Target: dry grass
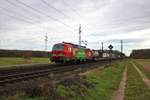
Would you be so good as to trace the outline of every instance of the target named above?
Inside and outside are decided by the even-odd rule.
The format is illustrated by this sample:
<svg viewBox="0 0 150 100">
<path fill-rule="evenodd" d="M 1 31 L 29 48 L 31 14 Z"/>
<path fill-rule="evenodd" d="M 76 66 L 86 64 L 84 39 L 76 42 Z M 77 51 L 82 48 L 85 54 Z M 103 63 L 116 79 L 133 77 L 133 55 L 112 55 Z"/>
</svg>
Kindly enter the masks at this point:
<svg viewBox="0 0 150 100">
<path fill-rule="evenodd" d="M 137 60 L 133 60 L 143 66 L 144 69 L 150 72 L 150 59 L 135 59 Z"/>
<path fill-rule="evenodd" d="M 139 69 L 150 79 L 150 59 L 138 59 L 134 60 L 134 62 Z"/>
</svg>

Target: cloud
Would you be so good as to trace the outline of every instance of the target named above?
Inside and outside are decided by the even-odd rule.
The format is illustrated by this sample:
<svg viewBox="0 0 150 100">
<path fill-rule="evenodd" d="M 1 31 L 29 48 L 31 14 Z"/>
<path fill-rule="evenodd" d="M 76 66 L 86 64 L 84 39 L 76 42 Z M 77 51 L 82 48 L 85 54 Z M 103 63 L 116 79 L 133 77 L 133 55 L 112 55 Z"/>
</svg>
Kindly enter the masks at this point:
<svg viewBox="0 0 150 100">
<path fill-rule="evenodd" d="M 44 37 L 47 32 L 48 36 L 48 42 L 49 50 L 51 49 L 52 45 L 58 42 L 66 41 L 76 43 L 78 43 L 78 27 L 80 23 L 82 26 L 82 39 L 88 41 L 88 47 L 91 48 L 100 49 L 101 41 L 105 42 L 105 49 L 112 42 L 116 50 L 117 49 L 120 50 L 120 45 L 119 45 L 121 38 L 124 42 L 124 52 L 128 54 L 134 48 L 141 48 L 150 47 L 149 35 L 150 31 L 149 27 L 150 27 L 149 19 L 150 13 L 150 1 L 148 0 L 88 0 L 45 0 L 47 5 L 40 0 L 19 0 L 43 13 L 38 13 L 38 12 L 19 3 L 14 0 L 1 0 L 0 15 L 0 48 L 17 49 L 33 49 L 44 50 Z"/>
</svg>

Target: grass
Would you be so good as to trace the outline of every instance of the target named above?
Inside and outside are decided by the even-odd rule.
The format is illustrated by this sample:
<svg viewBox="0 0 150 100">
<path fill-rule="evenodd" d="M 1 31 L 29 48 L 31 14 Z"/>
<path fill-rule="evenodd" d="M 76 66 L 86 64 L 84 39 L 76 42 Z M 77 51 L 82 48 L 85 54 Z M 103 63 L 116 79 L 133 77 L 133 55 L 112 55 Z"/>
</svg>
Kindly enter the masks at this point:
<svg viewBox="0 0 150 100">
<path fill-rule="evenodd" d="M 123 60 L 125 61 L 120 61 L 114 62 L 110 65 L 106 66 L 106 68 L 105 69 L 101 69 L 99 68 L 89 71 L 81 76 L 77 76 L 66 80 L 62 80 L 62 81 L 56 84 L 50 85 L 50 84 L 43 87 L 37 85 L 36 82 L 31 83 L 30 85 L 24 86 L 29 88 L 25 90 L 27 91 L 22 91 L 23 95 L 21 94 L 17 94 L 13 96 L 9 96 L 2 100 L 110 100 L 111 97 L 113 92 L 117 89 L 120 82 L 122 78 L 123 72 L 126 65 L 127 67 L 127 80 L 126 84 L 124 100 L 150 100 L 150 91 L 145 84 L 139 74 L 129 61 L 131 60 Z"/>
<path fill-rule="evenodd" d="M 48 63 L 48 58 L 31 58 L 31 60 L 27 60 L 23 58 L 15 57 L 0 57 L 0 67 L 2 67 L 6 65 L 6 66 L 9 65 L 23 64 L 37 63 Z"/>
<path fill-rule="evenodd" d="M 113 64 L 109 65 L 104 69 L 100 69 L 100 68 L 92 70 L 80 76 L 76 75 L 78 76 L 65 80 L 64 80 L 52 86 L 40 87 L 40 88 L 35 86 L 37 85 L 34 82 L 34 86 L 33 86 L 35 89 L 27 89 L 28 95 L 27 95 L 26 91 L 24 91 L 22 92 L 26 94 L 22 97 L 20 97 L 17 95 L 19 99 L 17 100 L 22 100 L 22 98 L 25 100 L 109 100 L 114 90 L 116 90 L 120 82 L 124 69 L 124 65 L 127 63 L 124 61 L 120 61 L 122 62 L 117 61 L 119 62 L 111 63 Z M 37 93 L 42 93 L 39 95 L 34 94 L 36 88 L 36 92 Z M 29 96 L 29 95 L 31 95 L 32 94 L 32 96 Z M 8 99 L 3 99 L 6 100 Z M 34 92 L 32 91 L 34 90 Z M 30 90 L 30 94 L 29 93 Z M 16 98 L 16 95 L 15 96 Z M 13 97 L 14 99 L 14 96 Z"/>
<path fill-rule="evenodd" d="M 110 66 L 102 71 L 101 70 L 97 70 L 87 75 L 88 78 L 91 82 L 96 83 L 96 88 L 91 90 L 90 91 L 91 95 L 92 93 L 92 99 L 90 100 L 110 100 L 110 98 L 114 90 L 116 90 L 119 84 L 121 79 L 122 79 L 122 75 L 124 70 L 124 67 L 126 63 L 125 61 L 121 62 L 118 62 L 114 63 Z"/>
<path fill-rule="evenodd" d="M 56 93 L 62 98 L 58 100 L 110 100 L 110 98 L 114 90 L 116 90 L 119 84 L 122 77 L 123 72 L 124 70 L 124 66 L 126 62 L 122 61 L 124 62 L 117 62 L 113 63 L 106 68 L 102 70 L 101 68 L 97 69 L 87 72 L 89 73 L 83 74 L 86 76 L 79 78 L 81 79 L 75 79 L 66 81 L 61 84 L 59 84 L 56 88 Z"/>
<path fill-rule="evenodd" d="M 139 69 L 150 79 L 150 71 L 146 70 L 142 65 L 137 62 L 139 61 L 134 60 L 134 62 Z M 148 61 L 150 61 L 150 60 L 146 60 L 142 59 L 141 61 L 143 62 Z M 147 65 L 147 67 L 148 67 L 148 66 Z"/>
<path fill-rule="evenodd" d="M 25 97 L 24 96 L 24 94 L 23 93 L 18 93 L 15 95 L 6 97 L 2 97 L 1 100 L 25 100 L 21 98 Z"/>
<path fill-rule="evenodd" d="M 128 77 L 125 91 L 125 100 L 150 100 L 150 91 L 145 84 L 139 74 L 136 70 L 132 65 L 131 63 L 128 63 L 127 68 L 128 69 L 127 72 L 127 79 Z"/>
</svg>

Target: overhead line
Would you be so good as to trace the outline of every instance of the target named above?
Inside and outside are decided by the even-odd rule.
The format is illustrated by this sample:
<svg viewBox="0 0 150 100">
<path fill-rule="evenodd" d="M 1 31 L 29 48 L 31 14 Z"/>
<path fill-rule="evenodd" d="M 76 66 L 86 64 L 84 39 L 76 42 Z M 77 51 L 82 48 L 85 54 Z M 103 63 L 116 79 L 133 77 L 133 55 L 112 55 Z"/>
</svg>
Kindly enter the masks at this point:
<svg viewBox="0 0 150 100">
<path fill-rule="evenodd" d="M 71 6 L 64 0 L 62 0 L 64 4 L 68 6 L 73 12 L 74 10 L 74 14 L 75 12 L 82 20 L 82 16 Z"/>
<path fill-rule="evenodd" d="M 31 22 L 18 17 L 8 14 L 7 14 L 3 12 L 2 12 L 4 15 L 9 17 L 14 18 L 18 20 L 23 21 L 27 23 L 34 24 Z"/>
<path fill-rule="evenodd" d="M 13 7 L 18 7 L 24 10 L 24 11 L 31 12 L 28 10 L 23 8 L 23 7 L 16 4 L 15 3 L 8 0 L 4 0 L 11 5 L 15 6 Z M 36 16 L 33 17 L 35 17 L 39 19 L 40 19 L 40 15 L 39 17 L 36 13 Z M 33 12 L 33 11 L 32 10 L 32 12 Z"/>
<path fill-rule="evenodd" d="M 69 18 L 70 17 L 58 9 L 53 6 L 49 3 L 44 0 L 41 0 L 44 4 L 48 6 L 48 7 L 53 9 L 59 13 Z"/>
<path fill-rule="evenodd" d="M 47 15 L 48 14 L 41 12 L 43 11 L 38 10 L 35 8 L 34 8 L 31 6 L 27 4 L 26 4 L 23 2 L 19 0 L 15 0 L 22 5 L 24 5 L 24 6 L 29 8 L 38 13 L 42 14 L 55 21 L 62 24 L 67 27 L 70 28 L 72 28 L 70 26 L 66 24 L 61 21 L 58 20 L 58 19 L 51 17 L 53 16 Z"/>
<path fill-rule="evenodd" d="M 9 10 L 2 7 L 0 7 L 1 9 L 6 11 L 6 12 L 14 14 L 15 12 Z M 34 20 L 25 16 L 23 17 L 31 21 L 32 21 Z M 38 22 L 40 21 L 36 21 L 34 22 Z"/>
</svg>

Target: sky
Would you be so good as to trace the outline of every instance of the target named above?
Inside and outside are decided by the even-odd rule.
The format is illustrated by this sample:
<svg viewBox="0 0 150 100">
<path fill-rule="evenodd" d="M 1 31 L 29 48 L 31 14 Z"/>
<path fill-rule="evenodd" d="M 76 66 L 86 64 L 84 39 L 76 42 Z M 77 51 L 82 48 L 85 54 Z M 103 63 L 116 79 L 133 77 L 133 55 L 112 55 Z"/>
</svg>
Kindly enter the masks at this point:
<svg viewBox="0 0 150 100">
<path fill-rule="evenodd" d="M 120 50 L 120 40 L 123 40 L 123 52 L 127 55 L 131 54 L 132 49 L 141 49 L 150 48 L 150 5 L 150 0 L 0 0 L 0 49 L 37 50 L 45 50 L 45 38 L 46 32 L 48 37 L 48 46 L 47 50 L 49 51 L 55 43 L 59 43 L 63 41 L 68 42 L 74 43 L 78 44 L 79 30 L 79 24 L 81 24 L 81 38 L 83 41 L 87 40 L 87 47 L 93 49 L 101 49 L 101 42 L 105 43 L 104 44 L 104 49 L 108 49 L 108 47 L 111 43 L 114 47 L 113 50 Z"/>
</svg>

